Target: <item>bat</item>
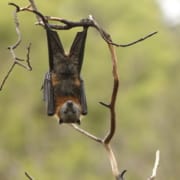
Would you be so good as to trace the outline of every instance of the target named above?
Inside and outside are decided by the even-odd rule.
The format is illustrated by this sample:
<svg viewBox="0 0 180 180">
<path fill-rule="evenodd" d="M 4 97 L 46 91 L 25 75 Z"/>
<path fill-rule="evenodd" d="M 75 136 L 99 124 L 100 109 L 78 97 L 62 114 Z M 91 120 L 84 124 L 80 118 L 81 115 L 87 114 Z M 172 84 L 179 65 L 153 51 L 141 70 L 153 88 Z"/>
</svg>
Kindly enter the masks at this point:
<svg viewBox="0 0 180 180">
<path fill-rule="evenodd" d="M 80 115 L 87 115 L 87 105 L 84 84 L 84 82 L 80 75 L 81 70 L 83 61 L 87 31 L 88 27 L 84 27 L 82 31 L 77 33 L 68 54 L 65 53 L 63 46 L 57 32 L 52 29 L 46 25 L 45 27 L 46 31 L 48 48 L 49 60 L 49 72 L 46 73 L 45 76 L 43 87 L 44 100 L 46 101 L 47 105 L 47 113 L 50 117 L 55 115 L 58 119 L 60 124 L 63 123 L 75 123 L 80 124 Z"/>
</svg>

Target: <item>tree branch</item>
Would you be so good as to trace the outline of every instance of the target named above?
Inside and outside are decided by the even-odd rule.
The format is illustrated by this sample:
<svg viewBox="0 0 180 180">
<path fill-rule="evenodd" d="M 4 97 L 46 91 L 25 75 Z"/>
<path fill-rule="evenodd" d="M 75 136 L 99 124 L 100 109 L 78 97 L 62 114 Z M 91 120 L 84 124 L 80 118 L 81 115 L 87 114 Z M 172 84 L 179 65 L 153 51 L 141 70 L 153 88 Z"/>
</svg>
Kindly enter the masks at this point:
<svg viewBox="0 0 180 180">
<path fill-rule="evenodd" d="M 27 52 L 26 56 L 27 56 L 26 60 L 22 59 L 17 57 L 14 50 L 20 45 L 22 39 L 21 34 L 19 27 L 19 23 L 18 19 L 17 14 L 20 10 L 19 6 L 17 6 L 17 5 L 13 3 L 9 3 L 9 5 L 11 5 L 15 7 L 16 9 L 13 14 L 14 18 L 15 27 L 17 36 L 17 40 L 14 45 L 9 46 L 8 49 L 10 52 L 12 56 L 13 63 L 9 69 L 7 73 L 3 79 L 0 85 L 0 91 L 2 90 L 8 78 L 13 70 L 16 64 L 17 65 L 18 65 L 30 71 L 32 70 L 32 68 L 30 62 L 30 51 L 31 43 L 29 44 L 27 48 Z M 23 64 L 22 61 L 26 61 L 26 64 Z"/>
<path fill-rule="evenodd" d="M 33 180 L 33 178 L 26 172 L 25 171 L 25 175 L 29 180 Z"/>
<path fill-rule="evenodd" d="M 104 144 L 104 146 L 108 154 L 109 160 L 111 165 L 112 171 L 113 174 L 116 179 L 117 180 L 119 180 L 119 171 L 117 163 L 116 158 L 110 144 L 106 143 L 108 144 Z"/>
<path fill-rule="evenodd" d="M 83 19 L 77 22 L 73 21 L 70 21 L 62 18 L 56 17 L 46 16 L 47 20 L 56 21 L 60 22 L 66 25 L 52 25 L 51 23 L 50 27 L 53 29 L 60 30 L 68 30 L 72 28 L 86 26 L 95 27 L 100 34 L 103 39 L 109 44 L 119 47 L 126 47 L 131 46 L 138 43 L 143 41 L 153 36 L 159 32 L 156 31 L 151 33 L 139 39 L 134 41 L 127 44 L 119 44 L 112 41 L 109 34 L 99 25 L 92 15 L 89 15 L 89 17 L 85 19 Z M 40 23 L 39 23 L 39 24 L 43 25 Z"/>
<path fill-rule="evenodd" d="M 107 44 L 111 55 L 113 81 L 112 96 L 111 94 L 110 104 L 106 104 L 102 102 L 99 103 L 109 109 L 110 113 L 110 123 L 109 130 L 104 138 L 100 138 L 93 135 L 87 131 L 81 128 L 74 124 L 71 124 L 71 128 L 72 127 L 79 132 L 89 138 L 103 145 L 107 151 L 112 170 L 113 175 L 116 180 L 123 180 L 126 170 L 119 174 L 119 171 L 116 159 L 110 143 L 115 133 L 116 129 L 116 113 L 115 108 L 117 96 L 119 85 L 119 77 L 117 69 L 117 58 L 114 46 L 121 47 L 128 47 L 143 41 L 151 37 L 157 33 L 157 32 L 150 33 L 144 37 L 132 42 L 125 44 L 118 44 L 112 41 L 111 37 L 97 22 L 90 14 L 87 19 L 82 19 L 79 21 L 71 21 L 61 18 L 46 16 L 39 12 L 35 3 L 34 0 L 29 0 L 30 5 L 21 9 L 17 4 L 12 3 L 8 4 L 16 7 L 16 10 L 14 14 L 15 23 L 16 27 L 16 31 L 18 36 L 17 42 L 13 45 L 9 47 L 11 53 L 13 58 L 13 63 L 3 81 L 0 87 L 2 88 L 9 75 L 12 71 L 16 64 L 25 68 L 32 71 L 32 68 L 29 61 L 30 45 L 28 46 L 27 51 L 27 56 L 26 65 L 22 64 L 22 59 L 16 57 L 14 50 L 18 47 L 21 42 L 21 34 L 19 28 L 19 24 L 17 16 L 17 13 L 21 11 L 27 11 L 36 14 L 36 18 L 38 22 L 37 24 L 44 26 L 46 28 L 50 28 L 60 30 L 66 30 L 77 27 L 92 27 L 96 29 L 100 34 Z M 156 153 L 156 159 L 152 175 L 148 180 L 152 180 L 156 177 L 156 173 L 159 162 L 159 153 Z M 62 25 L 49 24 L 48 21 L 56 21 L 62 23 Z M 31 180 L 33 179 L 26 173 L 24 174 Z"/>
<path fill-rule="evenodd" d="M 82 134 L 95 141 L 99 143 L 103 143 L 101 138 L 99 138 L 95 136 L 83 129 L 79 127 L 75 124 L 71 124 L 71 128 L 72 127 L 76 130 Z"/>
<path fill-rule="evenodd" d="M 152 175 L 146 180 L 155 180 L 157 175 L 157 171 L 159 166 L 160 156 L 160 151 L 158 150 L 157 149 L 156 154 L 154 165 L 152 172 Z"/>
<path fill-rule="evenodd" d="M 109 143 L 114 135 L 116 127 L 116 120 L 115 105 L 118 91 L 119 85 L 119 80 L 117 68 L 117 58 L 115 50 L 113 45 L 112 44 L 108 44 L 109 49 L 111 54 L 112 65 L 113 71 L 112 69 L 113 73 L 113 77 L 114 81 L 113 90 L 111 98 L 110 109 L 111 118 L 110 123 L 110 129 L 104 140 L 104 141 L 106 144 Z"/>
</svg>

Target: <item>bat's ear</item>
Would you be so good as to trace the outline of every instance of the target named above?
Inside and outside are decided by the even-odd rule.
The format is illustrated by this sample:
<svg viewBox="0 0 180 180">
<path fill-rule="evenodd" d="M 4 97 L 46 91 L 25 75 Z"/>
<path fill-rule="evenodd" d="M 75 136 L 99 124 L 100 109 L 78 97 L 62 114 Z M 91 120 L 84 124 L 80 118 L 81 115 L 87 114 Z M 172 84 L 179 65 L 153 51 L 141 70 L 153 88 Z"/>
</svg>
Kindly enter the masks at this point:
<svg viewBox="0 0 180 180">
<path fill-rule="evenodd" d="M 69 55 L 74 58 L 77 59 L 78 59 L 79 68 L 79 72 L 80 72 L 83 60 L 85 45 L 87 33 L 88 28 L 86 26 L 83 30 L 83 31 L 77 33 L 75 38 L 73 42 L 70 50 L 70 54 Z"/>
</svg>

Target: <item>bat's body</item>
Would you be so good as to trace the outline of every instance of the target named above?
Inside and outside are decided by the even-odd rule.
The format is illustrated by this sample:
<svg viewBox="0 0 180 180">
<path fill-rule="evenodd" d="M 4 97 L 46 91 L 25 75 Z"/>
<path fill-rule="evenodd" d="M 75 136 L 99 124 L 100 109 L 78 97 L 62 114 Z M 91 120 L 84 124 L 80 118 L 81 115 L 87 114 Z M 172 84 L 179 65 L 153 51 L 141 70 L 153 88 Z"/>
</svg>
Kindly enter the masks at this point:
<svg viewBox="0 0 180 180">
<path fill-rule="evenodd" d="M 84 88 L 83 81 L 80 77 L 80 73 L 83 60 L 84 50 L 87 31 L 87 28 L 84 28 L 82 32 L 78 32 L 71 47 L 70 51 L 68 55 L 65 54 L 63 47 L 56 31 L 52 31 L 50 28 L 46 28 L 48 44 L 49 56 L 49 64 L 50 68 L 48 73 L 46 75 L 44 83 L 44 96 L 47 103 L 47 114 L 51 116 L 55 114 L 58 118 L 60 123 L 80 123 L 80 114 L 84 115 L 87 114 L 87 109 L 86 98 Z"/>
</svg>

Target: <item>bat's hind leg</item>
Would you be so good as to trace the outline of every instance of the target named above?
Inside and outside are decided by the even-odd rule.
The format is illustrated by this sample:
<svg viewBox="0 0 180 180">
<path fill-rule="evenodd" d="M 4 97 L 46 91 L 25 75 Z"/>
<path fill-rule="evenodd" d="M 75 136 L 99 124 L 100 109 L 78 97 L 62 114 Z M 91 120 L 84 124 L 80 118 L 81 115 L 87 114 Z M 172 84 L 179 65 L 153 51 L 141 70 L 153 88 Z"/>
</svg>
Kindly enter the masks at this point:
<svg viewBox="0 0 180 180">
<path fill-rule="evenodd" d="M 50 116 L 54 115 L 55 111 L 54 95 L 53 87 L 52 82 L 51 73 L 49 72 L 48 71 L 45 75 L 43 87 L 44 100 L 47 102 L 47 114 Z"/>
</svg>

